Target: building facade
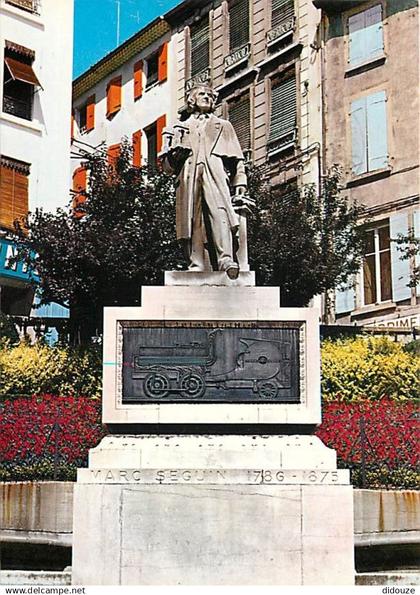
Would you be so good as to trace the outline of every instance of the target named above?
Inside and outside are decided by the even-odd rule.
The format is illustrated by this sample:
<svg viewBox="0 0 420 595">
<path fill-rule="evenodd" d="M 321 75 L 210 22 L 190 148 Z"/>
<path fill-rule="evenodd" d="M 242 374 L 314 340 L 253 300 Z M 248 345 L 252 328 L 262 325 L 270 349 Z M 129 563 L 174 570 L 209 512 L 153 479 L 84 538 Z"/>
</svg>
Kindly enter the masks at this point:
<svg viewBox="0 0 420 595">
<path fill-rule="evenodd" d="M 28 275 L 21 264 L 9 265 L 9 258 L 14 252 L 14 246 L 10 235 L 14 228 L 12 222 L 38 207 L 50 211 L 67 203 L 69 199 L 68 189 L 70 120 L 73 34 L 73 0 L 0 0 L 0 44 L 4 65 L 0 74 L 0 153 L 1 157 L 0 180 L 0 282 L 1 294 L 0 311 L 17 315 L 29 315 L 32 303 L 33 293 L 28 286 Z"/>
<path fill-rule="evenodd" d="M 344 173 L 343 183 L 350 198 L 367 207 L 370 221 L 366 228 L 366 246 L 363 266 L 353 286 L 336 293 L 336 318 L 338 322 L 348 324 L 385 324 L 404 327 L 420 326 L 419 313 L 420 287 L 409 287 L 410 277 L 416 264 L 416 258 L 402 259 L 395 240 L 401 235 L 406 236 L 411 228 L 420 237 L 419 168 L 419 65 L 417 60 L 419 45 L 418 1 L 414 0 L 370 0 L 361 2 L 314 0 L 314 4 L 322 11 L 323 97 L 323 135 L 324 157 L 327 166 L 337 163 L 342 165 Z"/>
<path fill-rule="evenodd" d="M 185 94 L 195 82 L 210 82 L 218 93 L 218 114 L 232 121 L 246 156 L 257 164 L 269 161 L 273 184 L 318 182 L 320 174 L 321 96 L 319 57 L 311 45 L 316 34 L 320 14 L 310 0 L 222 0 L 209 2 L 185 0 L 174 9 L 146 27 L 74 81 L 73 105 L 75 122 L 74 145 L 82 141 L 94 147 L 105 141 L 109 151 L 117 151 L 122 136 L 133 141 L 135 163 L 154 160 L 162 142 L 160 135 L 164 127 L 185 111 Z M 118 108 L 115 116 L 107 114 L 108 90 L 113 78 L 120 86 L 117 95 Z M 86 174 L 76 160 L 73 167 L 73 186 L 75 190 L 86 186 Z M 167 58 L 167 69 L 159 66 L 162 52 Z M 136 97 L 136 84 L 143 90 Z"/>
<path fill-rule="evenodd" d="M 162 133 L 169 119 L 174 119 L 176 115 L 173 101 L 176 85 L 174 78 L 174 58 L 169 26 L 163 18 L 158 18 L 121 45 L 76 79 L 73 84 L 72 139 L 73 158 L 72 163 L 73 190 L 86 189 L 86 172 L 81 164 L 84 151 L 90 152 L 103 144 L 111 162 L 118 154 L 123 137 L 133 144 L 133 165 L 138 166 L 155 162 L 162 145 Z"/>
</svg>

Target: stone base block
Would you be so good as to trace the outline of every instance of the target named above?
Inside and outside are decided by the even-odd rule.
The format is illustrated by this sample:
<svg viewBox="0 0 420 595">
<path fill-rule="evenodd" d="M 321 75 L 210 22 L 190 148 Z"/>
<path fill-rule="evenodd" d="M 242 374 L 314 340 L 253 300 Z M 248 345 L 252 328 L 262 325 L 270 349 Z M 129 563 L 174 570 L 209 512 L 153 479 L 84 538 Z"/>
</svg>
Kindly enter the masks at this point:
<svg viewBox="0 0 420 595">
<path fill-rule="evenodd" d="M 218 271 L 212 272 L 206 271 L 202 272 L 198 271 L 165 271 L 165 286 L 242 286 L 255 286 L 255 271 L 240 271 L 238 278 L 234 280 L 230 279 L 224 271 Z"/>
<path fill-rule="evenodd" d="M 347 472 L 336 469 L 333 453 L 314 437 L 173 436 L 110 437 L 92 454 L 89 469 L 80 470 L 74 496 L 73 561 L 73 584 L 98 585 L 352 585 L 354 581 L 353 538 L 353 500 Z M 311 466 L 304 467 L 305 453 Z M 124 444 L 129 454 L 125 456 L 122 448 Z"/>
</svg>

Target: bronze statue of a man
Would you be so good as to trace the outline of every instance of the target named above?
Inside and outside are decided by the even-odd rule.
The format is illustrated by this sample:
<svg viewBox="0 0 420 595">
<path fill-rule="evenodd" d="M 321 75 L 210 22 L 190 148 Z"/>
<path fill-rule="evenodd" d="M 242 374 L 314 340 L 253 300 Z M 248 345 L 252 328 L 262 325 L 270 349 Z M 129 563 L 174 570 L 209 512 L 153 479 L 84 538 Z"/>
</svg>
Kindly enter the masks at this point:
<svg viewBox="0 0 420 595">
<path fill-rule="evenodd" d="M 232 123 L 214 115 L 216 93 L 208 86 L 203 85 L 192 88 L 187 97 L 189 116 L 186 120 L 177 122 L 173 127 L 166 130 L 164 150 L 161 155 L 164 170 L 177 175 L 177 200 L 176 215 L 177 237 L 182 242 L 190 270 L 200 271 L 211 270 L 225 271 L 231 279 L 236 279 L 240 271 L 236 251 L 238 243 L 239 211 L 247 209 L 251 202 L 247 197 L 247 181 L 244 165 L 244 157 Z"/>
</svg>

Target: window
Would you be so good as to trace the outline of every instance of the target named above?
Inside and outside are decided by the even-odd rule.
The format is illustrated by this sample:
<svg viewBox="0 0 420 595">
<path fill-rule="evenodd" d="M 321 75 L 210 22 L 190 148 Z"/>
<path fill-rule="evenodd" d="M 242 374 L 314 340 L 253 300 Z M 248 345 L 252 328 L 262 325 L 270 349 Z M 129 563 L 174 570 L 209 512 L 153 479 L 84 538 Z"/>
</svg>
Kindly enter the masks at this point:
<svg viewBox="0 0 420 595">
<path fill-rule="evenodd" d="M 372 95 L 360 98 L 352 102 L 351 107 L 352 160 L 352 172 L 357 175 L 387 167 L 388 163 L 387 136 L 386 101 L 386 96 L 385 91 L 381 91 Z"/>
<path fill-rule="evenodd" d="M 147 88 L 159 81 L 158 80 L 158 51 L 149 57 L 146 61 L 147 67 L 147 77 L 146 88 Z"/>
<path fill-rule="evenodd" d="M 383 302 L 391 299 L 391 260 L 390 237 L 390 230 L 389 223 L 366 232 L 366 243 L 363 267 L 363 303 L 366 305 Z"/>
<path fill-rule="evenodd" d="M 134 85 L 134 100 L 138 99 L 142 96 L 143 92 L 143 60 L 138 60 L 134 65 L 133 71 Z"/>
<path fill-rule="evenodd" d="M 28 178 L 30 170 L 30 165 L 26 163 L 1 155 L 0 162 L 0 227 L 13 230 L 15 220 L 27 216 L 28 212 Z"/>
<path fill-rule="evenodd" d="M 294 15 L 294 0 L 272 0 L 271 23 L 271 28 L 274 29 L 283 25 L 291 20 L 293 21 Z"/>
<path fill-rule="evenodd" d="M 72 178 L 73 199 L 72 204 L 74 213 L 73 213 L 76 218 L 80 218 L 84 216 L 83 209 L 80 208 L 86 200 L 87 176 L 87 170 L 82 166 L 74 170 Z"/>
<path fill-rule="evenodd" d="M 139 130 L 135 132 L 134 132 L 132 136 L 133 154 L 133 166 L 136 167 L 141 167 L 142 163 L 141 146 L 142 132 L 143 131 Z"/>
<path fill-rule="evenodd" d="M 121 76 L 117 76 L 110 81 L 107 86 L 107 108 L 106 117 L 109 119 L 113 117 L 121 108 L 121 98 L 122 78 Z"/>
<path fill-rule="evenodd" d="M 269 153 L 282 149 L 283 150 L 293 145 L 296 137 L 296 80 L 294 75 L 276 81 L 272 81 L 271 94 L 271 103 L 270 126 L 268 145 Z"/>
<path fill-rule="evenodd" d="M 209 29 L 209 17 L 207 15 L 197 23 L 191 26 L 191 77 L 193 77 L 210 66 L 209 65 L 209 52 L 210 48 Z"/>
<path fill-rule="evenodd" d="M 145 130 L 146 135 L 147 139 L 147 160 L 148 166 L 154 168 L 157 163 L 158 155 L 162 148 L 163 138 L 162 134 L 164 129 L 166 125 L 166 115 L 163 115 L 147 128 Z"/>
<path fill-rule="evenodd" d="M 37 13 L 39 8 L 39 0 L 6 0 L 6 3 L 17 7 L 22 9 L 23 10 L 34 13 Z"/>
<path fill-rule="evenodd" d="M 251 149 L 250 102 L 250 93 L 248 92 L 244 93 L 238 98 L 233 99 L 228 102 L 228 118 L 234 128 L 243 151 L 248 151 Z"/>
<path fill-rule="evenodd" d="M 78 123 L 80 132 L 88 132 L 94 129 L 95 125 L 95 101 L 96 103 L 95 95 L 91 95 L 87 100 L 85 104 L 79 108 L 78 113 Z"/>
<path fill-rule="evenodd" d="M 241 48 L 248 44 L 250 36 L 249 33 L 249 0 L 235 0 L 230 4 L 229 15 L 229 30 L 230 52 L 232 52 Z"/>
<path fill-rule="evenodd" d="M 32 64 L 35 58 L 35 53 L 31 50 L 10 42 L 6 42 L 4 57 L 3 100 L 3 112 L 28 120 L 32 120 L 33 95 L 36 87 L 41 87 L 41 86 L 32 68 Z"/>
<path fill-rule="evenodd" d="M 382 10 L 382 6 L 378 4 L 362 12 L 356 14 L 349 17 L 348 21 L 349 37 L 349 64 L 356 65 L 368 61 L 383 54 L 384 47 L 383 40 Z"/>
</svg>

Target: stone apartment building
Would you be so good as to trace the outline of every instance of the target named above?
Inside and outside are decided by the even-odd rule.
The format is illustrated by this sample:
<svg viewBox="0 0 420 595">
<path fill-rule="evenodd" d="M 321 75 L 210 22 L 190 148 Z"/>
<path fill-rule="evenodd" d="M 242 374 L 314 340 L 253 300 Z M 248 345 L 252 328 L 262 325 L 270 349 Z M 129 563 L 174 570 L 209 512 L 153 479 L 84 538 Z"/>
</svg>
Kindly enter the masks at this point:
<svg viewBox="0 0 420 595">
<path fill-rule="evenodd" d="M 74 133 L 74 147 L 81 142 L 94 147 L 105 141 L 111 153 L 117 151 L 121 137 L 126 136 L 133 141 L 135 164 L 154 160 L 162 144 L 161 135 L 164 125 L 173 121 L 185 110 L 185 92 L 197 81 L 210 82 L 219 93 L 218 113 L 232 121 L 246 155 L 256 163 L 270 162 L 273 183 L 294 182 L 318 182 L 320 171 L 321 102 L 318 53 L 312 47 L 320 14 L 310 0 L 222 0 L 209 2 L 186 0 L 143 29 L 75 80 L 73 85 Z M 74 164 L 73 187 L 76 191 L 86 186 L 86 175 L 77 160 Z M 111 115 L 108 110 L 111 80 L 118 81 L 117 108 Z M 167 64 L 163 69 L 160 65 L 160 52 L 165 54 Z M 142 87 L 142 93 L 136 97 L 136 83 Z"/>
<path fill-rule="evenodd" d="M 23 263 L 10 264 L 9 259 L 15 252 L 12 233 L 14 229 L 13 222 L 39 206 L 49 211 L 68 203 L 69 148 L 71 92 L 73 34 L 73 0 L 0 0 L 0 47 L 4 64 L 0 76 L 0 312 L 20 316 L 28 316 L 32 307 L 33 292 Z M 44 309 L 43 315 L 62 315 L 64 309 L 57 307 L 54 313 L 51 308 Z"/>
<path fill-rule="evenodd" d="M 407 285 L 416 260 L 403 260 L 393 239 L 413 228 L 417 237 L 420 236 L 419 169 L 419 66 L 418 61 L 419 37 L 418 2 L 414 0 L 389 0 L 351 1 L 314 0 L 314 4 L 322 11 L 322 24 L 320 35 L 322 62 L 323 107 L 323 150 L 326 166 L 338 163 L 344 167 L 344 183 L 351 198 L 367 206 L 371 220 L 366 230 L 366 252 L 363 266 L 354 286 L 336 293 L 336 321 L 348 324 L 379 324 L 407 328 L 420 325 L 419 306 L 420 287 L 411 288 Z"/>
</svg>

